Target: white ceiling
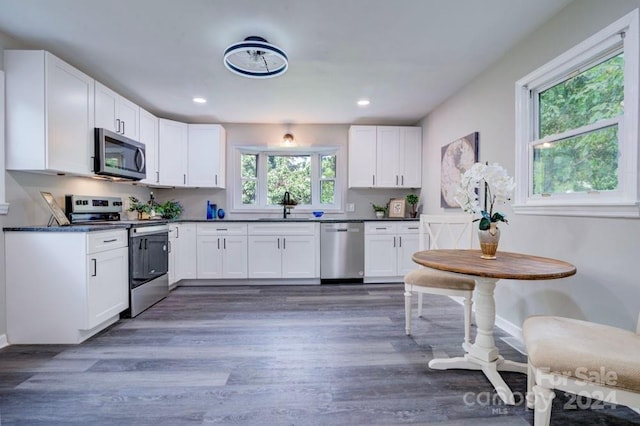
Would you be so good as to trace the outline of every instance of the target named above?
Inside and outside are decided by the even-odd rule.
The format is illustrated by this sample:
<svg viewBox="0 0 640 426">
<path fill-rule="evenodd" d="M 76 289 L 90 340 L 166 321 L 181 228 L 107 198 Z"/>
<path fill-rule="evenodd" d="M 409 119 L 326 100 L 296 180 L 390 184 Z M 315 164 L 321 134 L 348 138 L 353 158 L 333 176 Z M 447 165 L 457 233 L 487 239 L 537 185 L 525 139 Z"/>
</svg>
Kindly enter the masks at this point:
<svg viewBox="0 0 640 426">
<path fill-rule="evenodd" d="M 189 122 L 266 123 L 337 123 L 414 124 L 441 102 L 458 90 L 520 40 L 562 9 L 571 0 L 52 0 L 0 0 L 0 31 L 30 47 L 50 51 L 158 116 Z M 286 51 L 290 60 L 289 70 L 282 76 L 264 80 L 247 79 L 231 73 L 223 66 L 222 54 L 226 46 L 252 35 L 261 36 Z M 371 99 L 371 105 L 365 108 L 356 106 L 357 98 Z M 196 105 L 191 101 L 195 95 L 209 99 L 205 105 Z"/>
</svg>

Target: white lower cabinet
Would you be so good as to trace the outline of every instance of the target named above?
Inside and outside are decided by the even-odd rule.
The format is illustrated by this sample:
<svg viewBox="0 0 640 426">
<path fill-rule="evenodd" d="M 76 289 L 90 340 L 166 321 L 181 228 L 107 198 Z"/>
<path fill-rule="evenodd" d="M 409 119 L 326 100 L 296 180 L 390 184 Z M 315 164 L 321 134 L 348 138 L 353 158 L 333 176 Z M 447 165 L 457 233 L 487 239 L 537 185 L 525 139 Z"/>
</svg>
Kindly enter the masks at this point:
<svg viewBox="0 0 640 426">
<path fill-rule="evenodd" d="M 235 223 L 218 223 L 214 224 L 204 223 L 198 223 L 196 232 L 197 250 L 197 279 L 246 279 L 248 270 L 247 257 L 247 224 Z"/>
<path fill-rule="evenodd" d="M 119 313 L 129 307 L 127 230 L 123 229 L 91 232 L 5 232 L 7 315 L 7 333 L 9 344 L 67 344 L 80 343 L 119 319 Z"/>
<path fill-rule="evenodd" d="M 256 279 L 272 279 L 287 278 L 308 279 L 319 278 L 319 225 L 315 223 L 306 223 L 293 222 L 289 223 L 257 224 L 248 224 L 248 254 L 249 264 L 248 277 Z"/>
<path fill-rule="evenodd" d="M 419 248 L 419 224 L 413 221 L 408 222 L 393 223 L 386 221 L 365 223 L 365 278 L 394 278 L 401 277 L 412 270 L 417 269 L 418 265 L 412 261 L 412 256 Z"/>
<path fill-rule="evenodd" d="M 183 279 L 195 279 L 197 274 L 196 265 L 197 267 L 196 250 L 196 223 L 169 224 L 169 241 L 170 245 L 169 258 L 169 287 Z"/>
</svg>

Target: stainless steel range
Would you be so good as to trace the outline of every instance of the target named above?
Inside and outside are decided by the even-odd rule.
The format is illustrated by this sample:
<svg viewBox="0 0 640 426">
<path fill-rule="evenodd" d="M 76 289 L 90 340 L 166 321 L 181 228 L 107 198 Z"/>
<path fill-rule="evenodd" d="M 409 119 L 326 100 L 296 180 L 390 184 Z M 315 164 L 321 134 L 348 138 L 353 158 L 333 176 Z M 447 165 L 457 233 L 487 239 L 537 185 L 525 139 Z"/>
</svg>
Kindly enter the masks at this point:
<svg viewBox="0 0 640 426">
<path fill-rule="evenodd" d="M 67 195 L 65 199 L 65 211 L 72 224 L 103 224 L 108 223 L 128 225 L 129 239 L 129 266 L 130 308 L 123 315 L 134 317 L 159 301 L 168 295 L 168 224 L 163 221 L 121 221 L 121 215 L 123 203 L 121 197 L 102 197 Z"/>
</svg>

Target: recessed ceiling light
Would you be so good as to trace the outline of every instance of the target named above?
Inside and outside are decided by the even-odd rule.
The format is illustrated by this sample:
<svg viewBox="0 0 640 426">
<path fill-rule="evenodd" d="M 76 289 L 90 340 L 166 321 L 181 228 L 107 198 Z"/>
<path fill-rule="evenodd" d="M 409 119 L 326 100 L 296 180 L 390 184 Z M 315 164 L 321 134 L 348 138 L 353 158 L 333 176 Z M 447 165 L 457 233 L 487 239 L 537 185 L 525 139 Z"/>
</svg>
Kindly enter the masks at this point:
<svg viewBox="0 0 640 426">
<path fill-rule="evenodd" d="M 371 102 L 367 99 L 361 99 L 357 101 L 357 105 L 362 107 L 364 106 L 368 106 L 370 103 Z"/>
<path fill-rule="evenodd" d="M 208 101 L 204 98 L 200 97 L 194 97 L 193 100 L 194 104 L 195 103 L 203 104 L 207 102 Z"/>
</svg>

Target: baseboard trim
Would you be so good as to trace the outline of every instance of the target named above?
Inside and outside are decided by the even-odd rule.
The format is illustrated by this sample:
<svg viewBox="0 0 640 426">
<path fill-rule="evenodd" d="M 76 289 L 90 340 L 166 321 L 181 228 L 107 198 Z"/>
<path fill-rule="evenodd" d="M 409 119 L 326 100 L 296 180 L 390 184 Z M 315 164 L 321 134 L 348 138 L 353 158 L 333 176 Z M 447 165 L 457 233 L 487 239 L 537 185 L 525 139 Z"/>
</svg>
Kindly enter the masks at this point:
<svg viewBox="0 0 640 426">
<path fill-rule="evenodd" d="M 2 334 L 1 336 L 0 334 L 0 349 L 4 348 L 5 347 L 9 346 L 6 334 Z"/>
</svg>

